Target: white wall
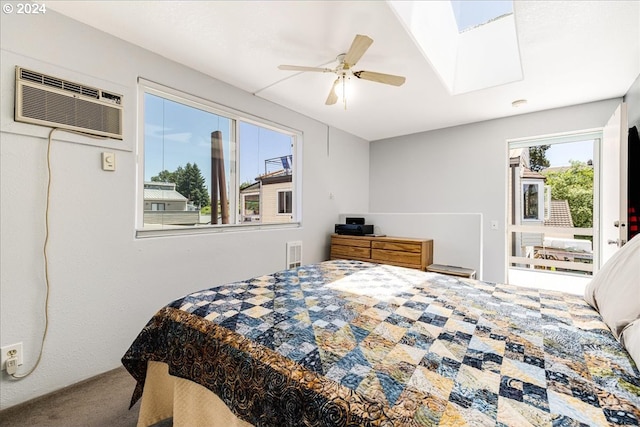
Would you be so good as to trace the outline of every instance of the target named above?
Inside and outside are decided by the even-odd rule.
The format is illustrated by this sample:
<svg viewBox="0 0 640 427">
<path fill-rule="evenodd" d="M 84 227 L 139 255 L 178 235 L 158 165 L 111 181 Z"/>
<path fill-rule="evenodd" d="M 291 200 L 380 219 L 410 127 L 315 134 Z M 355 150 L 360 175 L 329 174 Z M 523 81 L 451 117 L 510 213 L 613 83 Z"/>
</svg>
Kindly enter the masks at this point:
<svg viewBox="0 0 640 427">
<path fill-rule="evenodd" d="M 42 253 L 46 180 L 46 138 L 49 128 L 13 122 L 14 67 L 18 65 L 66 79 L 91 85 L 125 95 L 124 141 L 93 141 L 81 136 L 58 134 L 52 148 L 51 230 L 49 255 L 51 287 L 49 332 L 41 365 L 32 375 L 20 381 L 12 381 L 3 373 L 0 382 L 0 410 L 117 367 L 123 354 L 142 327 L 161 306 L 188 292 L 285 268 L 285 241 L 303 240 L 304 263 L 321 261 L 328 258 L 328 238 L 339 212 L 368 209 L 369 143 L 256 97 L 48 10 L 46 15 L 23 17 L 1 14 L 1 64 L 0 225 L 1 229 L 0 266 L 0 346 L 23 341 L 25 362 L 19 374 L 34 366 L 43 329 L 44 280 Z M 134 237 L 137 174 L 136 141 L 136 83 L 139 76 L 293 128 L 303 132 L 303 224 L 302 228 L 139 239 Z M 105 172 L 100 169 L 100 152 L 107 150 L 116 152 L 116 172 Z"/>
<path fill-rule="evenodd" d="M 631 87 L 628 91 L 624 98 L 624 100 L 627 104 L 628 123 L 629 127 L 638 126 L 636 127 L 640 128 L 640 74 L 635 80 Z"/>
<path fill-rule="evenodd" d="M 370 213 L 481 213 L 483 218 L 483 280 L 503 282 L 505 278 L 506 235 L 505 231 L 508 153 L 506 140 L 511 139 L 601 127 L 605 124 L 621 99 L 614 99 L 593 103 L 465 125 L 371 142 L 370 153 Z M 498 220 L 498 230 L 490 229 L 491 220 Z"/>
</svg>

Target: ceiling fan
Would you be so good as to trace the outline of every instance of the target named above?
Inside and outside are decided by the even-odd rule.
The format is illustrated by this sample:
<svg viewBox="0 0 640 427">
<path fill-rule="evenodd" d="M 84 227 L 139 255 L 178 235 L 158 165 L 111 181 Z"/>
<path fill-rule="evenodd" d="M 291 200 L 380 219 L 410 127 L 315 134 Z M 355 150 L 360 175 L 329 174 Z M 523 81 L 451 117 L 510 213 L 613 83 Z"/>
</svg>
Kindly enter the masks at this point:
<svg viewBox="0 0 640 427">
<path fill-rule="evenodd" d="M 346 83 L 352 75 L 357 78 L 396 86 L 400 86 L 405 83 L 406 77 L 369 71 L 353 71 L 352 68 L 364 54 L 374 41 L 366 35 L 355 35 L 355 37 L 347 53 L 344 53 L 337 56 L 338 65 L 334 68 L 326 68 L 290 65 L 280 65 L 278 68 L 282 70 L 306 72 L 306 71 L 327 73 L 335 73 L 338 77 L 334 82 L 325 103 L 327 105 L 334 105 L 338 100 L 338 95 L 337 90 L 342 89 L 342 96 L 345 108 L 346 110 Z"/>
</svg>

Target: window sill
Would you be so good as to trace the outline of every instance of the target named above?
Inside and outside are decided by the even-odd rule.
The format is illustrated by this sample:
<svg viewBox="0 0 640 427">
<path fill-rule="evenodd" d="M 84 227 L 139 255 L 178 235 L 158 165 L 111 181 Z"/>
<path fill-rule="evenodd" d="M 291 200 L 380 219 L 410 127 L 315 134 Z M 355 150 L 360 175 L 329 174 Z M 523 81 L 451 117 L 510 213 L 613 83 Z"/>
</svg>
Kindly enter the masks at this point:
<svg viewBox="0 0 640 427">
<path fill-rule="evenodd" d="M 301 228 L 301 223 L 295 221 L 294 223 L 278 224 L 230 224 L 210 226 L 211 225 L 192 227 L 177 227 L 158 229 L 142 229 L 136 230 L 135 237 L 140 239 L 145 238 L 166 237 L 173 236 L 196 235 L 201 235 L 223 233 L 248 232 L 266 230 Z"/>
</svg>

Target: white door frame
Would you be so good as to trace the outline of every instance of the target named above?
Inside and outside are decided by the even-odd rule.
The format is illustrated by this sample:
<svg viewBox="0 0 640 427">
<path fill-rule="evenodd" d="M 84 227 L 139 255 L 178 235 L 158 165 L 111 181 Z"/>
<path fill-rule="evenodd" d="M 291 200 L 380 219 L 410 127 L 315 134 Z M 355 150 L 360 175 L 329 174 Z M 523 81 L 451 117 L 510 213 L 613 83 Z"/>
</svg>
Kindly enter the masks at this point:
<svg viewBox="0 0 640 427">
<path fill-rule="evenodd" d="M 543 266 L 558 267 L 557 263 L 562 263 L 562 266 L 568 267 L 573 264 L 576 270 L 591 271 L 595 274 L 599 266 L 600 237 L 598 232 L 600 221 L 600 194 L 599 175 L 601 171 L 600 158 L 602 135 L 602 128 L 577 131 L 507 140 L 507 164 L 510 168 L 509 155 L 510 150 L 516 148 L 524 148 L 532 146 L 574 142 L 589 140 L 594 140 L 593 155 L 594 187 L 593 227 L 578 230 L 583 235 L 593 235 L 593 264 L 588 267 L 577 265 L 579 263 L 568 263 L 563 261 L 539 260 L 535 263 Z M 511 224 L 507 221 L 505 240 L 505 277 L 509 283 L 509 271 L 511 263 L 519 260 L 511 255 L 511 233 L 515 232 L 527 231 L 544 231 L 542 226 L 535 229 L 525 225 Z M 507 194 L 506 214 L 505 218 L 509 218 L 512 207 L 511 195 Z M 511 180 L 508 168 L 506 175 Z M 509 185 L 507 185 L 507 191 L 511 190 Z M 546 231 L 555 231 L 549 229 Z"/>
<path fill-rule="evenodd" d="M 599 266 L 605 263 L 620 247 L 626 243 L 627 236 L 628 208 L 627 191 L 628 131 L 626 103 L 620 103 L 607 123 L 603 128 L 603 137 L 601 147 L 600 179 L 599 186 L 601 198 L 600 209 L 600 228 L 598 234 L 601 238 L 600 243 L 600 255 Z"/>
</svg>

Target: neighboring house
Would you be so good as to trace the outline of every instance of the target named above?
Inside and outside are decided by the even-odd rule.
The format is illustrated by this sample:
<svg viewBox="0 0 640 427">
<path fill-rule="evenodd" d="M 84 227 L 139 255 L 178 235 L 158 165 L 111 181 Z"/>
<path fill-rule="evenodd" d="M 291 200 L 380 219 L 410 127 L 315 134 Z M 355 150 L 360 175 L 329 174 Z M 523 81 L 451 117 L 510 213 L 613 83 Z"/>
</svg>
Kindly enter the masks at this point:
<svg viewBox="0 0 640 427">
<path fill-rule="evenodd" d="M 188 199 L 176 190 L 176 183 L 160 182 L 144 182 L 144 211 L 186 211 Z"/>
<path fill-rule="evenodd" d="M 242 211 L 242 222 L 285 223 L 291 222 L 293 209 L 293 201 L 292 197 L 293 193 L 291 159 L 290 155 L 285 157 L 265 160 L 265 164 L 273 163 L 274 160 L 281 161 L 284 168 L 258 176 L 255 183 L 246 187 L 240 191 Z"/>
<path fill-rule="evenodd" d="M 200 214 L 198 210 L 193 210 L 191 205 L 188 204 L 188 199 L 176 190 L 176 184 L 165 182 L 144 182 L 144 224 L 151 224 L 176 225 L 192 225 L 200 222 Z"/>
<path fill-rule="evenodd" d="M 281 175 L 275 175 L 259 178 L 262 184 L 261 201 L 262 210 L 261 221 L 267 223 L 287 223 L 292 221 L 292 175 L 282 171 Z"/>
</svg>

